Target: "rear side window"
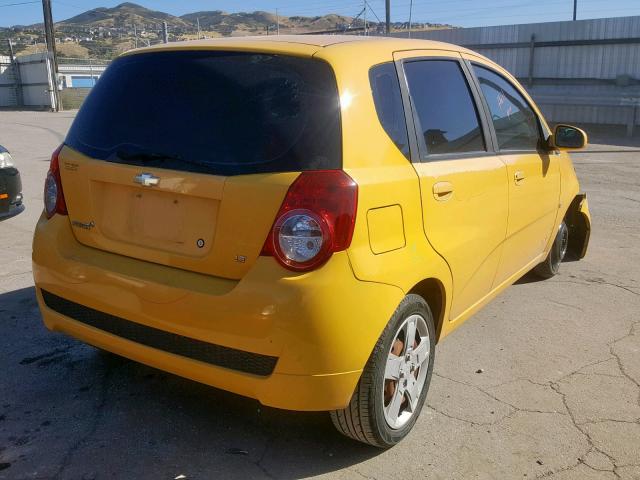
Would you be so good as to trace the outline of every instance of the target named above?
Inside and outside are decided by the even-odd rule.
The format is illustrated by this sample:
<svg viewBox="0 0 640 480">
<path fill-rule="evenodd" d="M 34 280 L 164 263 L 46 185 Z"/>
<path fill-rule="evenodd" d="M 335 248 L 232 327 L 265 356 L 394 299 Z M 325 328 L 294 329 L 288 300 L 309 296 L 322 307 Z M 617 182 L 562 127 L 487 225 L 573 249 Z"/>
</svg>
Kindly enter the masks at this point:
<svg viewBox="0 0 640 480">
<path fill-rule="evenodd" d="M 334 74 L 329 65 L 318 60 L 279 55 L 209 51 L 171 51 L 132 55 L 119 58 L 106 70 L 82 106 L 66 138 L 67 145 L 93 158 L 121 163 L 222 175 L 342 168 L 341 125 L 338 91 Z"/>
<path fill-rule="evenodd" d="M 426 146 L 427 154 L 450 154 L 485 151 L 484 139 L 477 110 L 471 92 L 459 63 L 453 60 L 425 60 L 405 63 L 404 68 L 408 83 L 413 107 L 418 118 L 417 125 L 420 129 Z"/>
<path fill-rule="evenodd" d="M 369 74 L 370 82 L 377 115 L 380 122 L 387 134 L 402 153 L 408 158 L 410 157 L 406 121 L 403 107 L 399 81 L 394 63 L 391 62 L 378 65 L 370 69 Z"/>
<path fill-rule="evenodd" d="M 500 150 L 533 150 L 537 148 L 540 137 L 537 118 L 535 113 L 520 93 L 516 90 L 514 86 L 501 76 L 488 69 L 474 65 L 474 70 L 480 84 L 482 92 L 489 107 Z"/>
</svg>

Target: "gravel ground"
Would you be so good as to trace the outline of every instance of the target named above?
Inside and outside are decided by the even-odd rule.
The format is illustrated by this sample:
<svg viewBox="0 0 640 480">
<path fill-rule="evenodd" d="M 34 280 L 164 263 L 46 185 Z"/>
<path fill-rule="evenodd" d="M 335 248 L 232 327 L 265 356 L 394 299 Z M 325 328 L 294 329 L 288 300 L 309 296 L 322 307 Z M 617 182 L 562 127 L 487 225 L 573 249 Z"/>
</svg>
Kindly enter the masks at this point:
<svg viewBox="0 0 640 480">
<path fill-rule="evenodd" d="M 179 378 L 130 361 L 105 354 L 62 335 L 50 333 L 43 327 L 35 300 L 30 261 L 32 232 L 41 208 L 42 186 L 50 154 L 63 138 L 74 113 L 0 112 L 0 142 L 11 151 L 22 173 L 27 211 L 0 226 L 0 479 L 140 479 L 279 478 L 367 478 L 492 479 L 548 477 L 556 479 L 640 479 L 640 141 L 613 141 L 597 135 L 588 152 L 574 155 L 576 169 L 589 199 L 594 221 L 591 248 L 584 261 L 564 264 L 559 277 L 541 282 L 525 277 L 438 346 L 435 372 L 426 406 L 412 434 L 396 448 L 384 452 L 348 441 L 335 433 L 326 415 L 280 411 L 262 407 L 257 402 Z"/>
</svg>

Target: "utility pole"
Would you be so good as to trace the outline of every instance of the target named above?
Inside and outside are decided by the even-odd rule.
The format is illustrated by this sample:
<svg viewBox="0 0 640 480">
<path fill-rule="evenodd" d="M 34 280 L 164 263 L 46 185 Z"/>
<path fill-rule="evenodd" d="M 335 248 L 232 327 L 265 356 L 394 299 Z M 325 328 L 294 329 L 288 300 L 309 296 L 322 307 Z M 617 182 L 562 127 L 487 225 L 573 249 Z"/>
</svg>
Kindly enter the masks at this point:
<svg viewBox="0 0 640 480">
<path fill-rule="evenodd" d="M 54 29 L 51 6 L 51 0 L 42 0 L 45 34 L 48 55 L 51 66 L 51 80 L 53 92 L 53 98 L 55 105 L 52 106 L 55 111 L 60 111 L 60 99 L 58 89 L 57 74 L 58 70 L 55 40 Z"/>
<path fill-rule="evenodd" d="M 276 16 L 276 21 L 277 35 L 280 35 L 279 20 L 279 18 L 278 9 L 275 10 Z"/>
<path fill-rule="evenodd" d="M 573 11 L 573 21 L 576 21 L 577 17 L 577 0 L 574 0 Z"/>
<path fill-rule="evenodd" d="M 366 0 L 364 2 L 364 35 L 367 36 L 367 9 L 368 5 Z"/>
<path fill-rule="evenodd" d="M 200 24 L 199 17 L 197 17 L 197 24 L 198 40 L 202 39 L 201 38 L 201 29 Z"/>
<path fill-rule="evenodd" d="M 167 22 L 162 22 L 162 33 L 163 43 L 168 43 L 168 31 Z"/>
<path fill-rule="evenodd" d="M 138 48 L 138 45 L 137 30 L 135 23 L 133 26 L 134 30 L 134 48 Z"/>
<path fill-rule="evenodd" d="M 413 0 L 410 0 L 409 18 L 408 31 L 408 37 L 411 38 L 412 20 L 412 10 Z"/>
<path fill-rule="evenodd" d="M 386 16 L 386 32 L 387 36 L 390 35 L 391 31 L 390 22 L 391 22 L 390 17 L 391 17 L 390 6 L 390 0 L 386 0 L 385 2 Z"/>
</svg>

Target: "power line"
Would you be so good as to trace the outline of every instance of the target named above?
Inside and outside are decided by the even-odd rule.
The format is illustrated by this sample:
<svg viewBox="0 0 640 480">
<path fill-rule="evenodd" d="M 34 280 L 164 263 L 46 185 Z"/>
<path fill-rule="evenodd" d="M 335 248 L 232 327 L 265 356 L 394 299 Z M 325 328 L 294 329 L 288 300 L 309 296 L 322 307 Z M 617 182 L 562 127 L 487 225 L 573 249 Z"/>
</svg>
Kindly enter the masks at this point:
<svg viewBox="0 0 640 480">
<path fill-rule="evenodd" d="M 376 13 L 374 9 L 370 6 L 369 2 L 368 2 L 365 0 L 365 4 L 373 14 L 375 16 L 379 23 L 383 23 L 382 22 Z"/>
<path fill-rule="evenodd" d="M 0 5 L 0 7 L 4 7 L 15 6 L 31 4 L 40 3 L 40 0 L 31 0 L 33 1 L 20 2 L 16 3 L 4 4 Z"/>
</svg>

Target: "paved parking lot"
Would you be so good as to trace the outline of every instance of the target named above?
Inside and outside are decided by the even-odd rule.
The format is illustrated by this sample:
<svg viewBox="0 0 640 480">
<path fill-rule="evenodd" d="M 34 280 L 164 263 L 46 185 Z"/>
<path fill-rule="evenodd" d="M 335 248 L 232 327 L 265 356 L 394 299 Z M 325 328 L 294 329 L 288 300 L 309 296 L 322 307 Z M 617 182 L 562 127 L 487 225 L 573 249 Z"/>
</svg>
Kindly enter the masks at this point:
<svg viewBox="0 0 640 480">
<path fill-rule="evenodd" d="M 639 142 L 593 145 L 588 153 L 575 154 L 576 169 L 590 200 L 594 229 L 590 251 L 585 261 L 564 264 L 560 275 L 543 283 L 525 277 L 438 346 L 435 371 L 426 407 L 412 434 L 397 448 L 384 452 L 348 441 L 335 433 L 327 415 L 279 411 L 261 407 L 258 403 L 105 354 L 66 337 L 44 330 L 36 304 L 31 274 L 31 235 L 42 205 L 42 187 L 51 151 L 61 142 L 74 113 L 0 112 L 0 140 L 12 153 L 22 173 L 27 209 L 22 215 L 0 224 L 0 479 L 143 479 L 280 478 L 289 479 L 306 477 L 351 478 L 505 479 L 547 477 L 555 479 L 640 479 L 640 153 Z"/>
</svg>

